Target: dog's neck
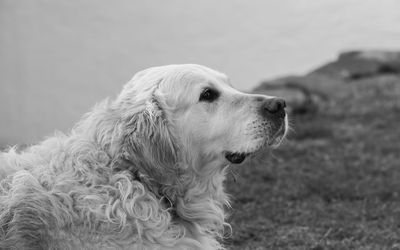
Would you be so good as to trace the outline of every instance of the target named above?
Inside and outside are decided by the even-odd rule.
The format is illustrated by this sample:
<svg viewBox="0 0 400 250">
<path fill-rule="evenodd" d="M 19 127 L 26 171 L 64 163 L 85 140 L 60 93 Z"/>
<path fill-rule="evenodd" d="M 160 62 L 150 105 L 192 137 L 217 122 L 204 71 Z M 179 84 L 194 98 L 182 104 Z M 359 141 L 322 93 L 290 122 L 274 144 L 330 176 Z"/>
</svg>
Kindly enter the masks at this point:
<svg viewBox="0 0 400 250">
<path fill-rule="evenodd" d="M 133 175 L 134 179 L 144 184 L 150 192 L 160 198 L 167 198 L 170 203 L 174 206 L 176 205 L 178 199 L 184 200 L 188 197 L 205 197 L 227 204 L 227 197 L 222 186 L 225 179 L 227 165 L 224 165 L 217 161 L 211 161 L 201 166 L 193 166 L 186 163 L 185 166 L 175 169 L 175 179 L 167 182 L 161 181 L 152 173 L 133 164 L 128 161 L 124 160 L 125 167 L 121 169 L 128 169 Z"/>
<path fill-rule="evenodd" d="M 169 209 L 174 220 L 181 222 L 195 228 L 201 228 L 201 234 L 211 234 L 221 238 L 225 224 L 225 216 L 224 207 L 229 205 L 229 200 L 227 194 L 225 193 L 223 184 L 226 174 L 226 166 L 215 160 L 207 163 L 202 162 L 203 166 L 185 166 L 185 170 L 180 170 L 183 172 L 177 172 L 175 180 L 171 183 L 165 184 L 159 182 L 148 173 L 136 168 L 131 168 L 131 172 L 136 180 L 140 182 L 151 192 L 163 202 L 165 207 Z"/>
<path fill-rule="evenodd" d="M 181 178 L 180 183 L 176 186 L 178 195 L 173 199 L 174 207 L 174 215 L 176 212 L 177 219 L 178 221 L 182 220 L 189 224 L 192 228 L 196 228 L 200 229 L 200 233 L 206 235 L 212 235 L 221 238 L 223 237 L 224 225 L 226 227 L 224 206 L 229 206 L 229 200 L 227 194 L 225 193 L 223 184 L 226 174 L 226 167 L 221 166 L 217 161 L 212 161 L 203 166 L 202 169 L 188 169 L 186 173 Z"/>
</svg>

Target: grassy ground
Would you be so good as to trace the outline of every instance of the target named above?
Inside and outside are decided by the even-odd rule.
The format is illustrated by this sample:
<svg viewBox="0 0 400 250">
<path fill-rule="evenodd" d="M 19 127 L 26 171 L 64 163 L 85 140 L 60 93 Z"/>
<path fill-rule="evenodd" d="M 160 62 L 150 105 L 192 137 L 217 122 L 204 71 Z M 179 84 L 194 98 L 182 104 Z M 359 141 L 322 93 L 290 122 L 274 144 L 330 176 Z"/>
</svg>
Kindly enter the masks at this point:
<svg viewBox="0 0 400 250">
<path fill-rule="evenodd" d="M 226 240 L 226 245 L 233 250 L 267 249 L 318 250 L 338 249 L 342 250 L 351 249 L 400 249 L 400 77 L 388 75 L 340 84 L 329 90 L 332 104 L 317 114 L 293 117 L 291 122 L 294 130 L 290 133 L 288 141 L 278 149 L 266 154 L 259 159 L 241 166 L 234 167 L 232 176 L 228 181 L 228 191 L 232 196 L 233 201 L 230 220 L 233 230 L 232 237 Z"/>
<path fill-rule="evenodd" d="M 340 84 L 335 91 L 330 93 L 332 105 L 314 115 L 292 117 L 292 131 L 287 142 L 280 148 L 263 156 L 261 161 L 255 161 L 233 168 L 233 175 L 228 181 L 228 191 L 233 196 L 231 223 L 233 230 L 232 238 L 226 240 L 227 247 L 234 250 L 253 249 L 311 249 L 315 250 L 332 249 L 400 249 L 400 78 L 387 75 Z"/>
</svg>

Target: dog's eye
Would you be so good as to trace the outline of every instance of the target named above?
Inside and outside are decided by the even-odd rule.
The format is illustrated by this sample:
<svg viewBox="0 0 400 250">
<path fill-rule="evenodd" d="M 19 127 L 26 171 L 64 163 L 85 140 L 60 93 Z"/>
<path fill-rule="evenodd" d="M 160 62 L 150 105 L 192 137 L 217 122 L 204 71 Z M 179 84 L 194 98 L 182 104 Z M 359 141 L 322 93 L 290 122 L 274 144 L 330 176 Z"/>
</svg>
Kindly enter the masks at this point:
<svg viewBox="0 0 400 250">
<path fill-rule="evenodd" d="M 219 92 L 213 89 L 207 88 L 205 88 L 201 94 L 199 100 L 199 101 L 208 102 L 212 102 L 216 100 L 219 96 Z"/>
</svg>

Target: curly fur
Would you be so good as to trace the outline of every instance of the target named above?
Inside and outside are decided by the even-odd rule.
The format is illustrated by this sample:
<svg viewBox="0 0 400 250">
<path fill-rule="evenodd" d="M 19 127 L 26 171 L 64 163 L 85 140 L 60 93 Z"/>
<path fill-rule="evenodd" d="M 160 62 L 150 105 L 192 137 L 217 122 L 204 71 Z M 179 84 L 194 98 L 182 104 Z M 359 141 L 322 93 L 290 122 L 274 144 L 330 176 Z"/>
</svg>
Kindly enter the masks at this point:
<svg viewBox="0 0 400 250">
<path fill-rule="evenodd" d="M 14 147 L 0 155 L 0 249 L 187 249 L 224 249 L 220 242 L 224 235 L 224 229 L 231 229 L 225 220 L 224 206 L 229 206 L 229 199 L 224 191 L 223 184 L 227 164 L 222 164 L 211 156 L 202 159 L 189 145 L 193 142 L 178 139 L 179 133 L 171 130 L 170 123 L 174 121 L 165 117 L 175 111 L 163 97 L 163 93 L 159 88 L 163 81 L 169 81 L 170 69 L 158 68 L 156 72 L 147 70 L 138 73 L 124 88 L 121 94 L 113 101 L 104 101 L 83 117 L 68 135 L 58 133 L 38 144 L 21 151 Z M 191 75 L 175 73 L 174 80 L 186 78 L 190 79 Z M 192 166 L 201 162 L 201 168 Z"/>
</svg>

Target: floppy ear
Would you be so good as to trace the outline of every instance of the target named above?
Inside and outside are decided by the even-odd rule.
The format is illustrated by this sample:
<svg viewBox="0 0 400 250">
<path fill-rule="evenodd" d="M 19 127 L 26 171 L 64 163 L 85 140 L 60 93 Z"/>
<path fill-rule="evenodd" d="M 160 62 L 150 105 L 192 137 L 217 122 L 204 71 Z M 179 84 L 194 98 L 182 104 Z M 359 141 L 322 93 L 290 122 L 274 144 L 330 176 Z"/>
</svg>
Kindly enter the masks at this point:
<svg viewBox="0 0 400 250">
<path fill-rule="evenodd" d="M 145 103 L 145 108 L 132 116 L 126 122 L 124 129 L 124 135 L 122 149 L 123 156 L 135 170 L 138 170 L 150 177 L 154 179 L 159 183 L 170 184 L 177 175 L 177 147 L 168 127 L 168 124 L 164 113 L 155 97 L 153 97 Z"/>
</svg>

